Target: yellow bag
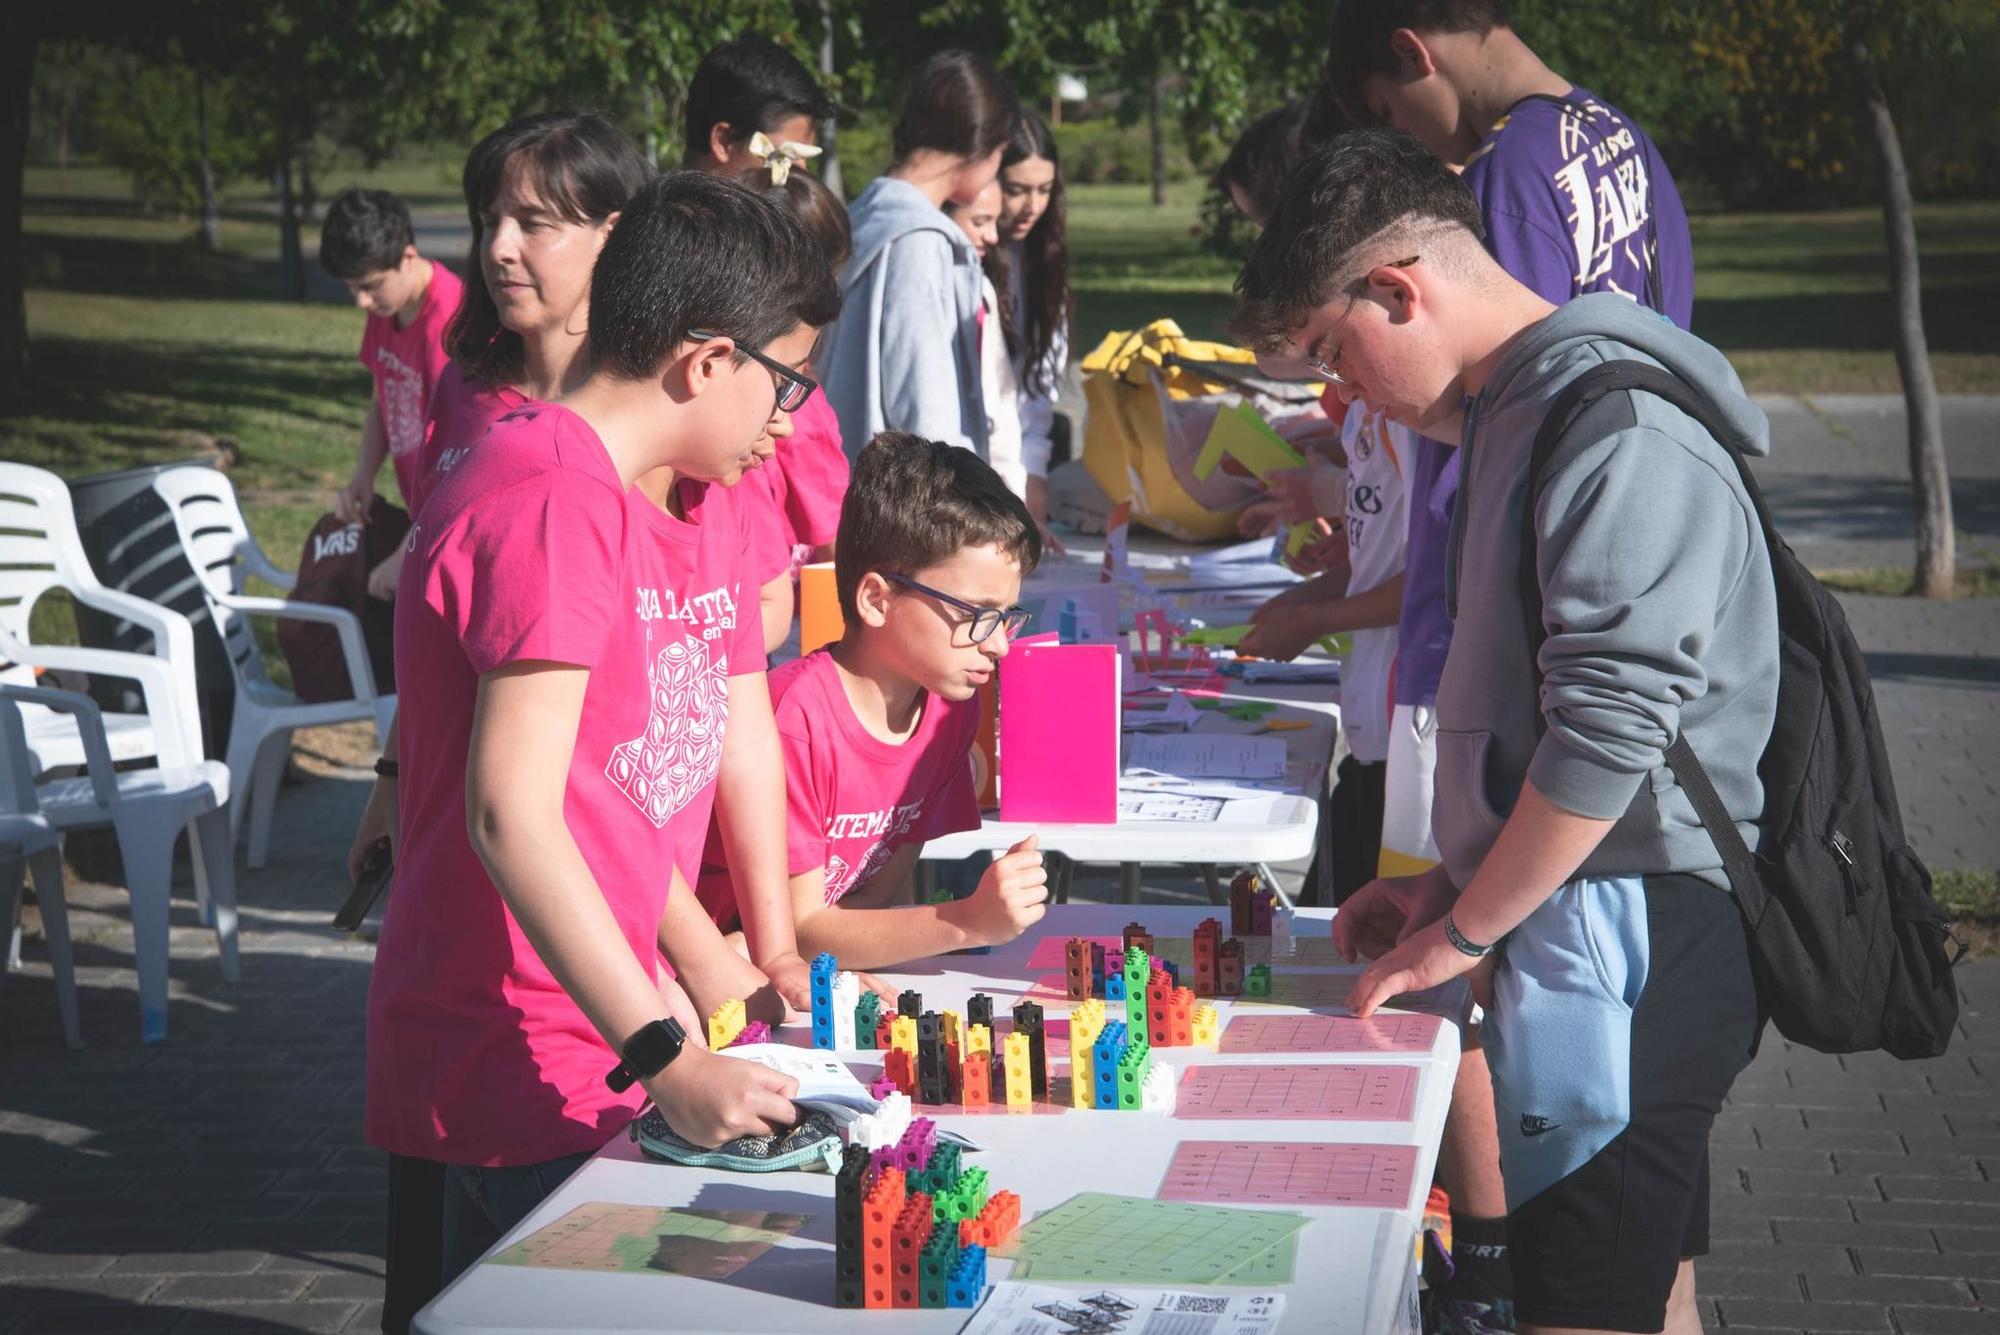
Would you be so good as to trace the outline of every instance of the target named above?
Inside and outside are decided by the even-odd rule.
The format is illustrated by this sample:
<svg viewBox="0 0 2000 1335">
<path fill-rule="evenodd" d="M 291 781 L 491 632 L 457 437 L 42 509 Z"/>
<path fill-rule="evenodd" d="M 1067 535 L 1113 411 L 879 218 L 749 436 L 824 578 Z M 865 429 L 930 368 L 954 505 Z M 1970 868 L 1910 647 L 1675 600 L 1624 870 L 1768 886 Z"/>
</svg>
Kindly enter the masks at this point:
<svg viewBox="0 0 2000 1335">
<path fill-rule="evenodd" d="M 1196 478 L 1194 464 L 1221 408 L 1246 399 L 1266 415 L 1309 402 L 1317 391 L 1260 378 L 1252 352 L 1231 345 L 1187 338 L 1173 320 L 1159 318 L 1136 332 L 1111 332 L 1081 364 L 1089 416 L 1082 462 L 1113 505 L 1130 500 L 1133 519 L 1176 538 L 1197 542 L 1234 536 L 1237 512 L 1263 492 L 1256 480 L 1218 469 L 1206 479 Z"/>
</svg>

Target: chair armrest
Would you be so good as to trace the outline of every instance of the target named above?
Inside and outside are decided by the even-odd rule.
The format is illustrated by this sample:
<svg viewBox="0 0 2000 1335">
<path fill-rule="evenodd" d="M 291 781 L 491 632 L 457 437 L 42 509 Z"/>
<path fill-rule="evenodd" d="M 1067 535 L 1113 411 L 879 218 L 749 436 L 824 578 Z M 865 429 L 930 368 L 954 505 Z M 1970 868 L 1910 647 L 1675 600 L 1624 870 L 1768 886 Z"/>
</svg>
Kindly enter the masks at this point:
<svg viewBox="0 0 2000 1335">
<path fill-rule="evenodd" d="M 253 537 L 246 548 L 240 550 L 244 573 L 261 579 L 285 592 L 290 592 L 296 587 L 297 577 L 295 573 L 280 569 L 263 550 Z"/>
<path fill-rule="evenodd" d="M 154 728 L 156 752 L 163 766 L 196 762 L 204 757 L 192 650 L 173 660 L 132 652 L 81 647 L 25 644 L 0 630 L 0 655 L 31 667 L 65 669 L 138 681 Z M 187 622 L 176 613 L 167 612 L 185 628 Z"/>
<path fill-rule="evenodd" d="M 140 625 L 154 635 L 154 655 L 172 661 L 193 663 L 194 642 L 191 624 L 185 615 L 175 610 L 121 591 L 94 584 L 87 588 L 74 588 L 69 591 L 75 600 L 93 608 Z"/>
<path fill-rule="evenodd" d="M 75 720 L 85 753 L 86 764 L 95 798 L 100 806 L 108 808 L 116 801 L 117 789 L 115 771 L 99 706 L 86 695 L 65 690 L 0 683 L 0 697 L 18 702 L 36 703 L 55 711 L 71 715 Z"/>
<path fill-rule="evenodd" d="M 235 611 L 278 618 L 318 622 L 335 627 L 340 639 L 354 699 L 359 702 L 372 702 L 376 695 L 373 670 L 359 618 L 349 609 L 329 605 L 236 594 L 222 595 L 213 595 L 218 603 Z"/>
</svg>

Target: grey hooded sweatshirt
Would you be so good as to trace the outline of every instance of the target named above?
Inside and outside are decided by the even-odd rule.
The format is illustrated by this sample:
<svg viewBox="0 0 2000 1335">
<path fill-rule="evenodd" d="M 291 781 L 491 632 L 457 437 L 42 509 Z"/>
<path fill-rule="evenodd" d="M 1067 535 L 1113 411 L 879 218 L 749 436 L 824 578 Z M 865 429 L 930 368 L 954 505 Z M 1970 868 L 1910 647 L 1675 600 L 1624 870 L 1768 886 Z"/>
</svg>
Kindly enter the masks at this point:
<svg viewBox="0 0 2000 1335">
<path fill-rule="evenodd" d="M 849 209 L 854 252 L 840 274 L 844 308 L 820 355 L 821 377 L 850 458 L 884 429 L 902 430 L 967 448 L 985 458 L 988 428 L 980 387 L 979 338 L 982 270 L 976 253 L 958 225 L 909 183 L 882 176 L 869 184 Z"/>
<path fill-rule="evenodd" d="M 1758 458 L 1769 453 L 1768 423 L 1720 352 L 1620 295 L 1600 294 L 1576 298 L 1516 338 L 1467 412 L 1460 498 L 1453 520 L 1447 593 L 1456 625 L 1439 692 L 1434 826 L 1437 843 L 1455 883 L 1463 887 L 1487 854 L 1526 781 L 1560 808 L 1617 824 L 1577 873 L 1581 878 L 1691 871 L 1723 886 L 1720 857 L 1664 762 L 1663 749 L 1684 732 L 1752 849 L 1764 800 L 1756 769 L 1773 726 L 1779 664 L 1774 585 L 1764 538 L 1731 459 L 1700 425 L 1658 397 L 1633 391 L 1608 395 L 1574 421 L 1546 466 L 1535 518 L 1546 639 L 1540 651 L 1539 697 L 1518 583 L 1526 476 L 1532 442 L 1555 395 L 1574 378 L 1602 362 L 1633 358 L 1667 367 L 1707 397 L 1736 448 Z"/>
</svg>

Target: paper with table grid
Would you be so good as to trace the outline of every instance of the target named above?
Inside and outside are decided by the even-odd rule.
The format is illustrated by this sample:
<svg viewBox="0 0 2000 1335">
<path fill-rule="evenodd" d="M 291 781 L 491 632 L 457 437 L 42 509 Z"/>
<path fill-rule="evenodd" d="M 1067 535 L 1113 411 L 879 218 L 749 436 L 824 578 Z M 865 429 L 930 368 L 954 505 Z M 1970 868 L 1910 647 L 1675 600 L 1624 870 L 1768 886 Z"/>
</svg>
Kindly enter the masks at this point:
<svg viewBox="0 0 2000 1335">
<path fill-rule="evenodd" d="M 674 1274 L 707 1279 L 727 1279 L 805 1225 L 809 1215 L 748 1210 L 672 1209 L 588 1201 L 492 1257 L 491 1264 L 600 1272 Z"/>
<path fill-rule="evenodd" d="M 1183 1119 L 1262 1119 L 1408 1122 L 1413 1119 L 1420 1068 L 1400 1065 L 1285 1064 L 1254 1066 L 1193 1065 L 1187 1068 L 1180 1081 L 1174 1116 Z"/>
<path fill-rule="evenodd" d="M 1234 1016 L 1222 1034 L 1219 1051 L 1224 1054 L 1323 1053 L 1399 1053 L 1421 1055 L 1431 1052 L 1443 1020 L 1435 1015 L 1379 1012 L 1367 1017 L 1316 1015 Z"/>
<path fill-rule="evenodd" d="M 1023 1228 L 1004 1253 L 1016 1257 L 1011 1279 L 1044 1282 L 1120 1283 L 1165 1285 L 1235 1283 L 1234 1271 L 1254 1267 L 1261 1282 L 1290 1282 L 1290 1272 L 1275 1280 L 1258 1261 L 1308 1225 L 1307 1216 L 1286 1211 L 1248 1210 L 1086 1192 L 1038 1215 Z"/>
<path fill-rule="evenodd" d="M 1251 1205 L 1366 1206 L 1396 1210 L 1410 1207 L 1418 1152 L 1414 1145 L 1371 1145 L 1265 1141 L 1183 1141 L 1177 1148 L 1158 1194 L 1162 1200 L 1197 1201 Z"/>
</svg>

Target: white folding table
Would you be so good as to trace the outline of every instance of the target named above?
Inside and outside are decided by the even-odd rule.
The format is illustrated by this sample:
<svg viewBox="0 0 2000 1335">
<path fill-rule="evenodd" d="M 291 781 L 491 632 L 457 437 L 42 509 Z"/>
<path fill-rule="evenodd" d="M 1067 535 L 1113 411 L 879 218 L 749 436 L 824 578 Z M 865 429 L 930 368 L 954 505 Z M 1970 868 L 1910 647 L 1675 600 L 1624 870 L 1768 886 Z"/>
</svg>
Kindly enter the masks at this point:
<svg viewBox="0 0 2000 1335">
<path fill-rule="evenodd" d="M 986 1146 L 967 1161 L 988 1171 L 992 1186 L 1021 1195 L 1024 1221 L 1085 1191 L 1153 1197 L 1179 1141 L 1232 1139 L 1415 1145 L 1419 1151 L 1409 1199 L 1401 1209 L 1287 1206 L 1311 1218 L 1297 1241 L 1297 1271 L 1283 1293 L 1282 1330 L 1350 1335 L 1416 1334 L 1415 1279 L 1425 1186 L 1431 1179 L 1457 1063 L 1458 1028 L 1469 1006 L 1464 986 L 1455 982 L 1419 1003 L 1446 1017 L 1429 1051 L 1418 1055 L 1224 1056 L 1198 1049 L 1158 1050 L 1180 1072 L 1187 1063 L 1264 1064 L 1275 1062 L 1402 1063 L 1419 1067 L 1415 1114 L 1409 1122 L 1190 1120 L 1137 1112 L 1082 1111 L 1029 1115 L 948 1115 L 937 1119 Z M 515 1331 L 591 1333 L 616 1331 L 877 1332 L 886 1335 L 956 1332 L 969 1318 L 965 1310 L 857 1311 L 834 1307 L 833 1180 L 825 1173 L 739 1174 L 652 1164 L 620 1134 L 495 1247 L 501 1250 L 586 1202 L 797 1212 L 812 1216 L 801 1230 L 725 1282 L 658 1274 L 595 1273 L 481 1264 L 466 1272 L 419 1315 L 414 1328 L 428 1335 Z M 975 990 L 993 995 L 996 1016 L 1009 1009 L 1032 973 L 1026 961 L 1040 936 L 1113 935 L 1135 917 L 1157 936 L 1190 936 L 1204 909 L 1078 905 L 1053 909 L 1033 934 L 985 955 L 951 955 L 919 969 L 877 972 L 889 982 L 923 992 L 927 1009 L 960 1009 Z M 1225 1028 L 1232 1014 L 1300 1015 L 1296 1008 L 1219 1002 Z M 1308 909 L 1297 913 L 1297 934 L 1325 933 L 1331 911 Z M 995 1257 L 989 1264 L 989 1282 L 1005 1282 L 1012 1263 Z M 871 1075 L 875 1054 L 854 1053 L 857 1074 Z M 1067 1014 L 1067 1002 L 1044 1003 L 1050 1017 Z"/>
</svg>

